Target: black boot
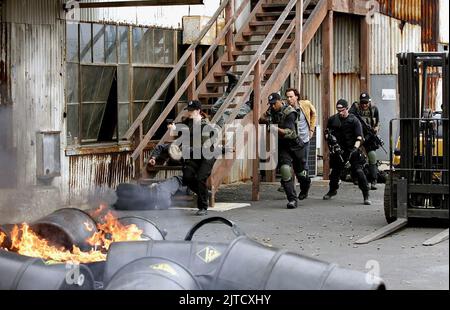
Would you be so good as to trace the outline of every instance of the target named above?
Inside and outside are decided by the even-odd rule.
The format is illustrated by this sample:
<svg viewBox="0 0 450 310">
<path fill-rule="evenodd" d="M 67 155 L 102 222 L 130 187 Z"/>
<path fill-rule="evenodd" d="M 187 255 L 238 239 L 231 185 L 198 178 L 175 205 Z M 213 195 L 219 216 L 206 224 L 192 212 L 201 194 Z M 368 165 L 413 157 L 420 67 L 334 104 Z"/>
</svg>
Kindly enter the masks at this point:
<svg viewBox="0 0 450 310">
<path fill-rule="evenodd" d="M 289 209 L 297 208 L 298 204 L 297 201 L 297 197 L 295 189 L 295 185 L 293 179 L 289 180 L 291 181 L 281 181 L 281 185 L 282 185 L 286 194 L 288 202 L 287 207 Z"/>
<path fill-rule="evenodd" d="M 226 76 L 228 77 L 228 85 L 225 92 L 230 93 L 232 90 L 236 85 L 238 81 L 238 77 L 232 73 L 230 72 L 226 72 Z"/>
<path fill-rule="evenodd" d="M 365 205 L 370 205 L 372 204 L 370 200 L 369 199 L 369 191 L 365 191 L 367 192 L 363 192 L 364 204 Z"/>
<path fill-rule="evenodd" d="M 294 209 L 298 207 L 298 205 L 297 200 L 291 200 L 293 201 L 289 201 L 287 205 L 287 209 Z"/>
<path fill-rule="evenodd" d="M 323 200 L 330 200 L 332 197 L 337 195 L 337 191 L 336 190 L 332 190 L 330 189 L 327 194 L 326 193 L 323 197 Z"/>
</svg>

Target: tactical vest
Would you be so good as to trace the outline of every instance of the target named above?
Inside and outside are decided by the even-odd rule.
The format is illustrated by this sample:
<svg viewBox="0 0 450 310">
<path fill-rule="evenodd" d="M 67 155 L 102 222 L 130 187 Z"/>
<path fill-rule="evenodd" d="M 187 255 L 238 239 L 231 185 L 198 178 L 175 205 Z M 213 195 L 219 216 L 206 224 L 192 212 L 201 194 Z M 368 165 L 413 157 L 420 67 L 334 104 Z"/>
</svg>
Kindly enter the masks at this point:
<svg viewBox="0 0 450 310">
<path fill-rule="evenodd" d="M 357 112 L 366 123 L 367 124 L 373 128 L 374 128 L 377 121 L 375 117 L 375 107 L 371 105 L 370 105 L 369 109 L 365 110 L 362 110 L 358 102 L 355 102 L 355 105 L 357 109 Z"/>
</svg>

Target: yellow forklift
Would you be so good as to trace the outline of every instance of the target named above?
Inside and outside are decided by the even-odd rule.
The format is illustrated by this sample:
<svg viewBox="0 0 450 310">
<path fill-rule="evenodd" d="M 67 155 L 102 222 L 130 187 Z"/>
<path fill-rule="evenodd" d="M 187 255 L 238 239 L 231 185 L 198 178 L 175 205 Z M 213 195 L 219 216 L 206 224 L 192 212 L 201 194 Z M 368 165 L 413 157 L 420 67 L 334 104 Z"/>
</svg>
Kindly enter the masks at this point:
<svg viewBox="0 0 450 310">
<path fill-rule="evenodd" d="M 388 224 L 375 232 L 356 241 L 357 244 L 365 244 L 383 237 L 407 225 L 409 220 L 414 219 L 422 220 L 427 219 L 444 221 L 448 227 L 450 197 L 449 176 L 449 101 L 448 93 L 449 87 L 448 52 L 435 52 L 431 53 L 401 53 L 397 55 L 399 61 L 398 84 L 400 117 L 390 121 L 389 131 L 390 139 L 390 169 L 385 188 L 384 205 L 385 216 Z M 427 93 L 427 86 L 431 78 L 443 80 L 440 84 L 442 104 L 440 113 L 431 110 L 430 97 Z M 425 241 L 422 245 L 434 245 L 449 238 L 449 228 Z M 398 127 L 399 137 L 394 151 L 394 127 Z"/>
</svg>

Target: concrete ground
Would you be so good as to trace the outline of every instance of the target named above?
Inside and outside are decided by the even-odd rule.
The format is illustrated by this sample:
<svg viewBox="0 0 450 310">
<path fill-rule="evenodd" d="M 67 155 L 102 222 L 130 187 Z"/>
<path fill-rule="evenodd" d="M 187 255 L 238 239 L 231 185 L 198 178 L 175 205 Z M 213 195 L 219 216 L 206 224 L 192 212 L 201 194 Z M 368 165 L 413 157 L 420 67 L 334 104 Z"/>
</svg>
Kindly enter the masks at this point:
<svg viewBox="0 0 450 310">
<path fill-rule="evenodd" d="M 313 257 L 345 267 L 366 272 L 373 269 L 375 264 L 379 264 L 380 276 L 385 280 L 388 289 L 405 289 L 409 290 L 420 289 L 449 289 L 449 245 L 448 240 L 431 247 L 422 246 L 422 242 L 448 227 L 407 227 L 389 236 L 366 245 L 355 245 L 354 241 L 386 225 L 383 209 L 383 199 L 384 185 L 379 186 L 379 190 L 371 191 L 372 206 L 362 205 L 362 196 L 357 187 L 350 183 L 344 183 L 335 199 L 326 202 L 321 198 L 327 191 L 327 183 L 316 181 L 313 185 L 308 199 L 301 203 L 299 208 L 292 210 L 285 209 L 286 202 L 284 194 L 277 191 L 279 184 L 261 184 L 261 201 L 251 202 L 251 184 L 242 184 L 222 186 L 218 194 L 218 201 L 227 202 L 249 202 L 252 206 L 220 212 L 210 208 L 208 216 L 221 216 L 233 221 L 250 237 L 258 241 L 274 247 L 287 249 L 296 253 Z M 153 220 L 159 227 L 168 230 L 167 240 L 182 240 L 189 229 L 202 218 L 194 215 L 196 209 L 170 209 L 161 211 L 119 212 L 121 214 L 133 214 L 143 216 Z M 200 240 L 229 241 L 235 238 L 226 225 L 210 224 L 199 230 L 194 238 Z"/>
</svg>

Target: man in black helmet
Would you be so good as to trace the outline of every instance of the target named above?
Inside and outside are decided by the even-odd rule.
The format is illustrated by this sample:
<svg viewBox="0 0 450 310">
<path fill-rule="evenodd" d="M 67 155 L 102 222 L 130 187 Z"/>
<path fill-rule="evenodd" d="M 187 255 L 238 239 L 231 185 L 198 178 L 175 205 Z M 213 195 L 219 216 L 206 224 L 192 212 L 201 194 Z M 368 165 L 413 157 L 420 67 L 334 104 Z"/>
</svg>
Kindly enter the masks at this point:
<svg viewBox="0 0 450 310">
<path fill-rule="evenodd" d="M 358 185 L 362 192 L 365 205 L 370 205 L 369 194 L 369 188 L 367 180 L 363 170 L 365 159 L 359 148 L 363 141 L 363 133 L 361 124 L 354 114 L 349 114 L 348 103 L 345 99 L 340 99 L 336 105 L 337 113 L 329 118 L 327 124 L 327 129 L 324 136 L 328 140 L 329 135 L 334 135 L 343 153 L 338 155 L 330 156 L 330 165 L 331 171 L 330 175 L 329 190 L 327 194 L 322 199 L 328 200 L 335 196 L 339 187 L 340 176 L 342 171 L 346 166 L 350 165 L 352 172 L 358 179 Z"/>
<path fill-rule="evenodd" d="M 279 93 L 272 93 L 268 98 L 268 104 L 270 105 L 269 112 L 271 115 L 273 123 L 278 125 L 278 135 L 279 139 L 278 148 L 278 157 L 281 176 L 281 184 L 283 187 L 288 200 L 287 209 L 293 209 L 298 207 L 298 200 L 295 188 L 294 178 L 292 174 L 292 167 L 299 180 L 304 170 L 303 149 L 304 145 L 302 141 L 298 136 L 297 123 L 297 112 L 294 108 L 287 104 L 284 104 Z"/>
<path fill-rule="evenodd" d="M 375 139 L 371 139 L 372 135 L 378 134 L 379 128 L 379 112 L 377 107 L 372 104 L 372 100 L 367 92 L 361 93 L 359 102 L 355 102 L 348 112 L 359 115 L 361 119 L 365 122 L 365 126 L 363 126 L 363 132 L 365 140 L 363 145 L 367 154 L 369 161 L 369 173 L 368 180 L 371 184 L 371 189 L 376 190 L 378 170 L 377 163 L 376 151 L 380 146 L 374 143 Z"/>
</svg>

